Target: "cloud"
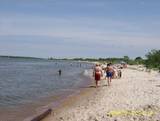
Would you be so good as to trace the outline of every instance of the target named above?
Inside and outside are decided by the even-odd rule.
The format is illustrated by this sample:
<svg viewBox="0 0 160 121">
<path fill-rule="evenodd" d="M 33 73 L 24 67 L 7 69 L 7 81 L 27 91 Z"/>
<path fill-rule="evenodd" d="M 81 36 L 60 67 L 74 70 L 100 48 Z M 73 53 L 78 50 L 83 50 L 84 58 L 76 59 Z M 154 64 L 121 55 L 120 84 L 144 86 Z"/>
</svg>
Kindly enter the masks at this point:
<svg viewBox="0 0 160 121">
<path fill-rule="evenodd" d="M 144 55 L 145 52 L 151 49 L 160 48 L 160 34 L 159 36 L 160 28 L 160 17 L 155 10 L 157 9 L 154 8 L 155 4 L 143 3 L 137 1 L 132 4 L 125 1 L 121 2 L 107 1 L 78 1 L 76 3 L 71 0 L 69 1 L 52 1 L 48 0 L 47 2 L 28 1 L 20 2 L 16 0 L 12 2 L 7 6 L 7 2 L 0 5 L 0 44 L 0 54 L 7 53 L 16 54 L 32 54 L 42 56 L 48 56 L 52 54 L 58 56 L 64 56 L 68 55 L 73 56 L 107 56 L 122 56 L 128 54 L 132 56 L 136 56 L 136 54 Z M 153 7 L 149 10 L 147 8 L 149 7 Z M 152 16 L 151 12 L 155 13 Z"/>
</svg>

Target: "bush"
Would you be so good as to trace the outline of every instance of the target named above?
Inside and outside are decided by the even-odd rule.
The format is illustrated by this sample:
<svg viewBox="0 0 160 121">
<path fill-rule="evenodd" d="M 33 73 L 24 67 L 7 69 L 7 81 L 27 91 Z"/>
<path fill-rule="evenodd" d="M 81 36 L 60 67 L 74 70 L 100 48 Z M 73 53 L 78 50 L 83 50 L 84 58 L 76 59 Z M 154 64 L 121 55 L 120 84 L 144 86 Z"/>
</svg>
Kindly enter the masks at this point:
<svg viewBox="0 0 160 121">
<path fill-rule="evenodd" d="M 147 55 L 146 53 L 146 58 L 147 58 L 145 62 L 146 67 L 149 68 L 156 68 L 160 70 L 160 50 L 151 50 L 151 53 L 150 51 Z"/>
</svg>

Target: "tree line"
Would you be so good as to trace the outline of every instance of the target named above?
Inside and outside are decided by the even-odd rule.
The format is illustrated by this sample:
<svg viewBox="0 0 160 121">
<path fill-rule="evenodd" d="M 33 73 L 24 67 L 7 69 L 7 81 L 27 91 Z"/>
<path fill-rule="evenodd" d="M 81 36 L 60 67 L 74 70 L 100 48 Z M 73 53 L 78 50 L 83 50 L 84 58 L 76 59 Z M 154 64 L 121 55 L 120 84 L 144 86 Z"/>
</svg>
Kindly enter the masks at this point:
<svg viewBox="0 0 160 121">
<path fill-rule="evenodd" d="M 102 63 L 120 63 L 122 61 L 126 62 L 128 64 L 133 65 L 137 65 L 142 64 L 146 66 L 146 67 L 150 69 L 154 68 L 155 69 L 159 69 L 160 71 L 160 50 L 154 50 L 156 49 L 152 50 L 145 55 L 146 58 L 143 58 L 139 56 L 133 59 L 129 58 L 129 56 L 125 56 L 121 58 L 78 58 L 66 59 L 68 58 L 60 59 L 61 60 L 65 60 L 80 61 L 89 61 L 91 62 L 98 61 Z M 56 60 L 56 58 L 49 58 L 49 60 Z"/>
<path fill-rule="evenodd" d="M 148 58 L 144 61 L 144 65 L 148 68 L 155 68 L 159 69 L 160 72 L 160 50 L 154 50 L 156 49 L 150 51 L 150 52 L 146 54 L 146 58 Z"/>
</svg>

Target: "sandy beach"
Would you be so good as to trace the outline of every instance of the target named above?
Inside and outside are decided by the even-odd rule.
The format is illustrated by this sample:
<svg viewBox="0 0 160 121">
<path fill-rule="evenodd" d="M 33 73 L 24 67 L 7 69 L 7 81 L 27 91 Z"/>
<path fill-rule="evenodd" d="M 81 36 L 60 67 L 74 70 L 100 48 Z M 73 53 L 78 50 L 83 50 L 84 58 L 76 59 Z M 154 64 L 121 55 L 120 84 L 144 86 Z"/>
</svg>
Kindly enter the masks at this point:
<svg viewBox="0 0 160 121">
<path fill-rule="evenodd" d="M 103 80 L 99 83 L 100 87 L 96 88 L 95 89 L 92 84 L 91 86 L 84 88 L 84 90 L 79 95 L 68 98 L 57 110 L 52 111 L 52 113 L 42 121 L 160 121 L 160 76 L 156 73 L 151 73 L 138 70 L 129 69 L 125 69 L 123 70 L 122 71 L 123 75 L 121 79 L 114 79 L 112 82 L 111 86 L 106 86 L 107 82 L 106 80 Z"/>
</svg>

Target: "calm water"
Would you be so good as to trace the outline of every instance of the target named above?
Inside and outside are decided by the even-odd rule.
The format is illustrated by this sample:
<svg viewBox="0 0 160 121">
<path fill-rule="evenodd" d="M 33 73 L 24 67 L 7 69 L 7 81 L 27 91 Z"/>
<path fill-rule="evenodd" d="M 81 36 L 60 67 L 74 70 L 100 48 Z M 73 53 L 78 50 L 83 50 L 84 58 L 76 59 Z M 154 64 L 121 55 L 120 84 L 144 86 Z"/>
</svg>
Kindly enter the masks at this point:
<svg viewBox="0 0 160 121">
<path fill-rule="evenodd" d="M 48 96 L 54 95 L 61 94 L 68 91 L 69 92 L 77 89 L 85 83 L 86 79 L 89 79 L 89 75 L 87 70 L 91 68 L 92 64 L 76 62 L 66 61 L 52 61 L 44 60 L 14 59 L 0 58 L 0 108 L 2 109 L 3 107 L 8 108 L 12 107 L 13 108 L 18 106 L 21 105 L 33 102 L 41 98 L 50 97 Z M 60 77 L 58 74 L 58 70 L 60 69 L 62 70 L 62 74 Z"/>
</svg>

